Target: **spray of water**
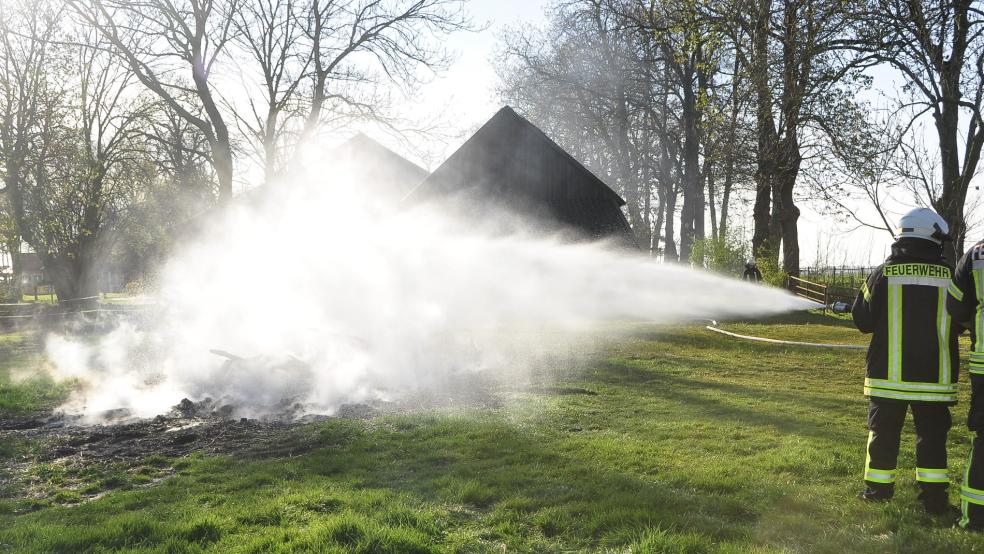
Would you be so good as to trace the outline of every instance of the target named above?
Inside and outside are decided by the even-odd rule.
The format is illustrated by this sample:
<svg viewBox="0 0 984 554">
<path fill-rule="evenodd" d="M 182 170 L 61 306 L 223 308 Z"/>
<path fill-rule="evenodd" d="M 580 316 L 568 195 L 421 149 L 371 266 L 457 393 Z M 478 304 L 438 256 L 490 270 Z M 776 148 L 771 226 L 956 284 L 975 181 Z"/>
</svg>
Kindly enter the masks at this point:
<svg viewBox="0 0 984 554">
<path fill-rule="evenodd" d="M 199 238 L 183 248 L 163 272 L 158 298 L 164 309 L 152 324 L 124 324 L 95 342 L 60 336 L 47 337 L 47 353 L 59 377 L 78 379 L 84 387 L 63 409 L 94 419 L 107 410 L 125 409 L 138 418 L 163 413 L 183 397 L 220 399 L 248 417 L 268 414 L 287 401 L 309 413 L 331 414 L 343 403 L 403 399 L 439 389 L 461 373 L 485 372 L 514 381 L 545 352 L 558 347 L 555 330 L 583 330 L 611 320 L 676 321 L 685 318 L 768 314 L 804 307 L 800 301 L 780 291 L 615 251 L 604 244 L 573 244 L 521 235 L 489 235 L 473 222 L 454 221 L 446 209 L 424 206 L 402 211 L 382 210 L 358 191 L 359 184 L 337 174 L 330 184 L 317 177 L 270 193 L 260 205 L 240 205 L 215 218 Z M 231 362 L 212 350 L 229 352 L 244 359 Z"/>
</svg>

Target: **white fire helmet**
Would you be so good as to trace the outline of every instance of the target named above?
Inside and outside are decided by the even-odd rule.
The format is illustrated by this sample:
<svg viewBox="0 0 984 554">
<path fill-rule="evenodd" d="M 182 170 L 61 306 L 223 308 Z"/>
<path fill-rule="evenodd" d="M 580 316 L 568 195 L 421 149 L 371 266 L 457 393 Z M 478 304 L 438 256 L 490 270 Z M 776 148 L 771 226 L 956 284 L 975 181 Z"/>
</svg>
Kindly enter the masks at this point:
<svg viewBox="0 0 984 554">
<path fill-rule="evenodd" d="M 937 244 L 941 244 L 947 240 L 951 240 L 948 225 L 944 219 L 933 210 L 925 207 L 910 210 L 899 219 L 897 231 L 899 238 L 913 237 L 932 241 Z"/>
</svg>

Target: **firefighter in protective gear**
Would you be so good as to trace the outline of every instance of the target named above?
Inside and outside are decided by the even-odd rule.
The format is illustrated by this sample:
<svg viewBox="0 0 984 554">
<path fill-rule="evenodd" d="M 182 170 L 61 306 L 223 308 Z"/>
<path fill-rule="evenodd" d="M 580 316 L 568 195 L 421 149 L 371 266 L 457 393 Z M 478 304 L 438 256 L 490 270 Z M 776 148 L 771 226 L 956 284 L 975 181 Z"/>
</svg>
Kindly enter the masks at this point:
<svg viewBox="0 0 984 554">
<path fill-rule="evenodd" d="M 861 495 L 864 500 L 888 500 L 893 496 L 901 434 L 908 407 L 912 410 L 916 431 L 916 479 L 919 489 L 919 499 L 927 513 L 942 514 L 949 512 L 946 440 L 951 424 L 950 406 L 956 403 L 959 352 L 956 332 L 946 309 L 947 292 L 951 281 L 951 268 L 943 257 L 943 242 L 948 239 L 946 222 L 932 210 L 921 208 L 906 213 L 900 220 L 897 240 L 888 259 L 872 273 L 863 285 L 852 308 L 853 320 L 860 331 L 873 334 L 867 353 L 864 393 L 869 399 L 867 456 L 864 471 L 865 488 Z"/>
<path fill-rule="evenodd" d="M 744 281 L 758 282 L 762 282 L 762 272 L 758 269 L 756 260 L 749 260 L 746 264 L 742 277 Z"/>
<path fill-rule="evenodd" d="M 961 515 L 960 526 L 968 530 L 984 531 L 984 337 L 984 269 L 984 240 L 968 250 L 958 262 L 947 300 L 947 308 L 952 318 L 972 331 L 972 349 L 970 355 L 971 404 L 967 421 L 969 430 L 975 434 L 961 489 Z"/>
</svg>

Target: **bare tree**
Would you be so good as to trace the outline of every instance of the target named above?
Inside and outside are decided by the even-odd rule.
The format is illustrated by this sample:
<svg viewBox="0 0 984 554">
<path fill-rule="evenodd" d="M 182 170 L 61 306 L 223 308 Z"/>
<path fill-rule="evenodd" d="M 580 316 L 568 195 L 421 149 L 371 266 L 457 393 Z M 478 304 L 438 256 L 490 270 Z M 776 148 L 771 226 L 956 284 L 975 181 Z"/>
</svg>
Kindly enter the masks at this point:
<svg viewBox="0 0 984 554">
<path fill-rule="evenodd" d="M 304 10 L 309 6 L 301 0 L 250 0 L 234 16 L 237 43 L 245 53 L 245 58 L 256 65 L 249 67 L 258 71 L 256 83 L 261 87 L 257 98 L 252 93 L 253 84 L 247 84 L 248 95 L 245 101 L 249 106 L 248 116 L 232 109 L 251 141 L 258 146 L 259 161 L 264 170 L 264 181 L 270 183 L 282 172 L 284 163 L 285 117 L 298 110 L 300 101 L 298 97 L 310 67 L 310 48 L 302 43 L 304 36 Z M 245 72 L 248 79 L 253 77 L 252 72 Z"/>
<path fill-rule="evenodd" d="M 123 61 L 136 78 L 161 99 L 172 110 L 197 128 L 209 142 L 211 159 L 218 177 L 220 202 L 231 200 L 234 175 L 233 142 L 226 116 L 221 108 L 222 103 L 213 83 L 214 71 L 227 52 L 235 33 L 234 18 L 244 0 L 144 0 L 137 2 L 126 0 L 65 0 L 77 16 L 100 33 L 107 43 L 107 48 Z"/>
<path fill-rule="evenodd" d="M 378 96 L 374 95 L 372 85 L 386 81 L 409 90 L 421 83 L 422 73 L 433 73 L 446 68 L 451 59 L 440 38 L 456 31 L 469 31 L 475 29 L 464 13 L 462 0 L 400 0 L 389 2 L 374 0 L 306 0 L 304 31 L 310 48 L 309 96 L 305 100 L 301 139 L 306 140 L 314 137 L 330 108 L 347 110 L 357 116 L 385 121 Z"/>
<path fill-rule="evenodd" d="M 61 87 L 56 102 L 50 104 L 39 133 L 46 138 L 31 155 L 31 165 L 26 177 L 32 185 L 24 190 L 25 217 L 17 223 L 30 244 L 43 259 L 60 298 L 69 299 L 91 297 L 98 293 L 98 271 L 108 251 L 111 234 L 123 211 L 136 196 L 152 171 L 142 151 L 135 147 L 136 125 L 145 107 L 136 93 L 134 75 L 106 54 L 105 41 L 91 30 L 83 30 L 71 36 L 71 41 L 79 46 L 63 49 L 69 63 L 64 72 L 51 74 L 48 79 L 56 79 Z"/>
<path fill-rule="evenodd" d="M 705 239 L 705 218 L 706 200 L 702 156 L 705 138 L 705 118 L 708 106 L 708 92 L 718 70 L 718 48 L 721 37 L 719 31 L 698 11 L 695 1 L 674 2 L 651 0 L 637 0 L 632 4 L 621 9 L 643 32 L 652 36 L 662 63 L 668 69 L 667 76 L 679 101 L 679 127 L 682 132 L 681 146 L 683 203 L 681 217 L 680 257 L 688 261 L 694 241 Z M 664 142 L 672 142 L 668 134 L 663 137 Z"/>
<path fill-rule="evenodd" d="M 742 162 L 738 142 L 747 140 L 747 134 L 740 131 L 749 102 L 742 100 L 741 66 L 734 56 L 729 56 L 730 75 L 721 71 L 726 35 L 719 30 L 717 21 L 697 11 L 697 4 L 630 0 L 587 0 L 557 3 L 550 15 L 551 24 L 544 32 L 535 28 L 505 36 L 499 71 L 503 84 L 501 92 L 507 100 L 517 104 L 577 156 L 614 178 L 614 186 L 627 200 L 627 216 L 640 242 L 657 251 L 662 239 L 664 259 L 679 260 L 674 227 L 679 221 L 681 231 L 680 250 L 687 257 L 693 241 L 705 238 L 705 214 L 710 198 L 711 232 L 716 235 L 727 228 L 728 205 Z M 723 177 L 720 218 L 716 177 Z M 683 192 L 683 210 L 677 203 Z"/>
<path fill-rule="evenodd" d="M 395 127 L 394 118 L 388 112 L 387 92 L 393 86 L 409 91 L 415 89 L 429 71 L 432 75 L 445 67 L 450 59 L 440 39 L 451 32 L 472 29 L 463 13 L 461 0 L 402 0 L 391 2 L 366 0 L 242 0 L 239 11 L 233 16 L 235 57 L 245 61 L 243 72 L 247 91 L 243 98 L 228 99 L 230 110 L 253 145 L 266 182 L 272 182 L 294 165 L 301 151 L 299 145 L 311 139 L 327 121 L 346 122 L 356 119 L 368 119 Z"/>
<path fill-rule="evenodd" d="M 891 223 L 889 210 L 899 199 L 894 192 L 911 181 L 904 176 L 904 135 L 907 130 L 900 127 L 889 112 L 878 118 L 879 112 L 866 105 L 856 105 L 853 110 L 839 112 L 841 116 L 837 124 L 840 130 L 837 140 L 830 141 L 830 148 L 812 162 L 820 170 L 803 172 L 806 180 L 818 192 L 828 208 L 828 212 L 844 217 L 858 228 L 866 228 L 885 232 L 894 237 L 894 227 Z"/>
<path fill-rule="evenodd" d="M 966 236 L 965 206 L 970 183 L 977 172 L 984 140 L 984 120 L 980 111 L 984 92 L 984 15 L 977 3 L 970 0 L 939 2 L 899 0 L 872 0 L 862 3 L 857 19 L 857 33 L 861 40 L 856 46 L 865 55 L 865 60 L 888 64 L 905 76 L 910 97 L 900 99 L 900 104 L 916 105 L 912 118 L 916 119 L 928 113 L 932 116 L 939 144 L 940 180 L 938 189 L 929 190 L 931 205 L 947 220 L 955 240 L 950 253 L 954 258 L 962 253 Z"/>
<path fill-rule="evenodd" d="M 24 0 L 17 2 L 0 3 L 0 119 L 0 163 L 3 169 L 3 186 L 0 190 L 6 197 L 6 210 L 13 225 L 5 235 L 6 247 L 11 252 L 14 275 L 19 274 L 18 259 L 22 241 L 32 239 L 21 223 L 27 219 L 25 197 L 29 183 L 27 178 L 32 152 L 40 149 L 41 143 L 48 139 L 40 132 L 45 118 L 50 111 L 47 106 L 52 100 L 48 76 L 55 62 L 48 43 L 60 28 L 58 15 L 47 2 L 36 0 Z"/>
<path fill-rule="evenodd" d="M 655 143 L 658 139 L 656 131 L 645 122 L 652 112 L 649 106 L 653 73 L 645 68 L 638 34 L 608 0 L 586 0 L 581 2 L 559 4 L 551 13 L 551 24 L 544 31 L 533 29 L 509 32 L 504 38 L 499 57 L 500 93 L 507 102 L 516 106 L 589 167 L 612 180 L 612 186 L 625 197 L 627 217 L 639 243 L 649 249 L 657 249 L 663 218 L 663 202 L 654 196 L 654 184 L 660 175 L 654 166 L 658 153 Z M 670 216 L 670 230 L 675 219 Z"/>
<path fill-rule="evenodd" d="M 42 258 L 60 297 L 66 300 L 94 295 L 97 291 L 97 267 L 106 251 L 106 239 L 119 213 L 143 181 L 137 174 L 148 167 L 131 147 L 134 125 L 142 109 L 134 87 L 134 75 L 106 54 L 107 43 L 92 30 L 74 28 L 63 16 L 58 3 L 26 0 L 5 5 L 2 39 L 0 81 L 3 118 L 0 133 L 7 203 L 16 231 L 14 250 L 18 251 L 22 239 Z"/>
<path fill-rule="evenodd" d="M 148 185 L 139 189 L 139 198 L 128 206 L 125 216 L 118 220 L 119 231 L 111 254 L 127 281 L 151 281 L 173 250 L 195 235 L 205 221 L 202 216 L 215 205 L 217 189 L 214 171 L 209 161 L 209 149 L 207 141 L 199 130 L 159 102 L 145 110 L 137 127 L 136 146 L 146 153 L 147 158 L 153 161 L 153 173 L 147 176 Z"/>
<path fill-rule="evenodd" d="M 836 133 L 836 128 L 822 123 L 831 107 L 830 98 L 839 88 L 852 86 L 855 67 L 844 53 L 848 42 L 845 33 L 849 19 L 846 4 L 837 0 L 738 0 L 711 5 L 711 11 L 732 34 L 732 43 L 742 65 L 747 67 L 754 92 L 757 141 L 756 191 L 753 214 L 754 230 L 752 241 L 753 253 L 758 258 L 775 258 L 781 245 L 784 271 L 791 275 L 799 274 L 799 247 L 798 222 L 800 211 L 795 202 L 796 183 L 802 167 L 804 133 L 813 130 Z"/>
</svg>

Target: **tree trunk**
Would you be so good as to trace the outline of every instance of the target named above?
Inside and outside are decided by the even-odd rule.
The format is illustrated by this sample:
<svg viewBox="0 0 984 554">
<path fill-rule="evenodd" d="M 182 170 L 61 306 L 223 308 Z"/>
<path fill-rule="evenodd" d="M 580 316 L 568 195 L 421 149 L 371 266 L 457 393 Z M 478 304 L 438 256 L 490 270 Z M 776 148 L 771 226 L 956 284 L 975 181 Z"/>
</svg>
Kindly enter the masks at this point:
<svg viewBox="0 0 984 554">
<path fill-rule="evenodd" d="M 963 211 L 964 202 L 966 198 L 966 190 L 961 190 L 961 170 L 958 145 L 959 119 L 959 83 L 951 83 L 952 77 L 943 74 L 943 98 L 941 112 L 935 116 L 935 125 L 938 133 L 943 186 L 941 194 L 934 208 L 948 223 L 953 242 L 945 245 L 944 256 L 951 262 L 957 260 L 963 251 L 966 228 Z"/>
<path fill-rule="evenodd" d="M 689 261 L 690 253 L 694 242 L 698 237 L 697 232 L 699 227 L 703 232 L 703 185 L 700 171 L 697 99 L 692 84 L 684 83 L 681 120 L 683 128 L 684 139 L 683 150 L 683 180 L 682 185 L 684 198 L 681 217 L 681 229 L 680 260 L 685 263 Z"/>
<path fill-rule="evenodd" d="M 718 232 L 718 225 L 715 198 L 715 185 L 712 165 L 709 157 L 705 157 L 704 164 L 704 178 L 706 181 L 707 194 L 711 228 L 711 238 L 720 238 Z"/>
<path fill-rule="evenodd" d="M 784 4 L 784 30 L 782 48 L 782 61 L 783 87 L 781 99 L 781 120 L 783 124 L 783 135 L 775 151 L 777 162 L 773 200 L 774 204 L 773 213 L 774 222 L 782 242 L 783 270 L 787 275 L 799 277 L 799 265 L 798 222 L 800 211 L 795 205 L 793 194 L 802 159 L 798 139 L 801 106 L 806 92 L 804 88 L 812 70 L 812 54 L 807 52 L 811 47 L 809 39 L 799 33 L 799 20 L 804 17 L 809 20 L 811 12 L 807 4 L 805 14 L 799 12 L 800 3 L 786 0 Z"/>
<path fill-rule="evenodd" d="M 265 125 L 263 141 L 264 151 L 264 184 L 269 185 L 275 180 L 278 175 L 277 158 L 278 158 L 277 145 L 277 130 L 279 115 L 279 111 L 276 106 L 270 105 L 268 109 Z"/>
<path fill-rule="evenodd" d="M 728 218 L 730 197 L 733 185 L 735 169 L 735 159 L 738 119 L 741 106 L 740 99 L 741 69 L 740 58 L 736 56 L 732 79 L 730 124 L 728 132 L 728 140 L 725 154 L 724 181 L 722 189 L 722 198 L 720 216 L 718 228 L 720 239 L 725 239 L 728 234 Z"/>
<path fill-rule="evenodd" d="M 10 257 L 11 269 L 11 280 L 9 284 L 8 292 L 13 302 L 20 302 L 21 298 L 21 265 L 19 260 L 20 246 L 20 237 L 13 237 L 15 239 L 5 245 Z"/>
<path fill-rule="evenodd" d="M 733 185 L 733 171 L 734 173 L 733 160 L 729 155 L 729 160 L 726 166 L 722 194 L 721 210 L 718 228 L 719 232 L 718 236 L 722 239 L 726 238 L 728 234 L 728 221 L 730 197 Z"/>
<path fill-rule="evenodd" d="M 772 249 L 770 228 L 771 218 L 771 192 L 770 180 L 764 173 L 761 162 L 756 177 L 756 195 L 753 210 L 753 218 L 754 226 L 752 242 L 752 252 L 755 259 L 769 258 L 772 254 Z"/>
<path fill-rule="evenodd" d="M 210 142 L 214 166 L 218 180 L 219 190 L 218 198 L 220 205 L 229 202 L 232 198 L 233 193 L 232 188 L 234 173 L 234 166 L 231 140 L 229 130 L 212 93 L 207 76 L 204 71 L 205 65 L 201 50 L 201 44 L 197 42 L 193 54 L 192 75 L 195 86 L 196 92 L 209 119 L 213 132 Z"/>
<path fill-rule="evenodd" d="M 93 301 L 79 301 L 83 299 L 91 299 L 99 294 L 98 272 L 101 259 L 101 239 L 102 223 L 101 210 L 103 203 L 103 192 L 105 169 L 100 161 L 92 161 L 93 179 L 88 185 L 79 233 L 73 248 L 56 255 L 45 252 L 41 255 L 45 262 L 45 267 L 51 277 L 60 301 L 70 301 L 64 308 L 71 310 L 80 310 L 92 305 Z"/>
<path fill-rule="evenodd" d="M 39 253 L 48 277 L 55 290 L 60 302 L 66 302 L 65 307 L 70 310 L 80 310 L 95 303 L 94 297 L 98 297 L 99 291 L 98 272 L 101 260 L 99 250 L 94 243 L 84 244 L 80 241 L 71 252 L 56 254 L 44 252 Z"/>
<path fill-rule="evenodd" d="M 614 137 L 617 150 L 616 154 L 618 162 L 621 183 L 626 202 L 627 213 L 630 225 L 640 241 L 648 240 L 649 230 L 642 227 L 643 219 L 640 209 L 640 199 L 637 173 L 634 166 L 629 137 L 630 125 L 628 115 L 627 97 L 623 86 L 620 84 L 616 86 L 616 105 Z"/>
<path fill-rule="evenodd" d="M 664 213 L 664 206 L 665 200 L 661 188 L 657 183 L 656 191 L 658 203 L 655 211 L 657 220 L 653 223 L 650 215 L 649 219 L 651 223 L 649 250 L 649 254 L 652 255 L 659 249 L 659 242 L 662 236 L 661 232 L 663 223 Z M 651 210 L 651 201 L 647 199 L 647 211 Z"/>
<path fill-rule="evenodd" d="M 756 196 L 753 212 L 754 229 L 752 243 L 752 254 L 757 259 L 767 259 L 776 255 L 775 234 L 772 227 L 771 206 L 771 196 L 773 192 L 773 178 L 776 168 L 775 159 L 776 133 L 774 119 L 772 113 L 772 95 L 768 80 L 769 70 L 769 35 L 771 2 L 767 0 L 758 0 L 751 59 L 752 67 L 752 77 L 756 94 L 756 127 L 757 131 L 756 174 Z"/>
<path fill-rule="evenodd" d="M 781 238 L 783 259 L 783 269 L 786 274 L 798 277 L 800 273 L 799 262 L 798 221 L 800 214 L 800 210 L 794 203 L 793 192 L 798 171 L 783 171 L 777 181 L 778 201 L 774 211 Z"/>
<path fill-rule="evenodd" d="M 670 185 L 666 194 L 664 222 L 664 259 L 668 261 L 680 261 L 680 259 L 675 241 L 675 233 L 674 224 L 677 200 L 677 191 Z"/>
</svg>

